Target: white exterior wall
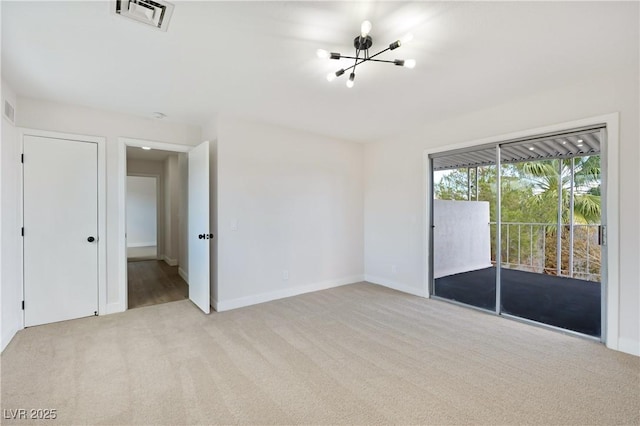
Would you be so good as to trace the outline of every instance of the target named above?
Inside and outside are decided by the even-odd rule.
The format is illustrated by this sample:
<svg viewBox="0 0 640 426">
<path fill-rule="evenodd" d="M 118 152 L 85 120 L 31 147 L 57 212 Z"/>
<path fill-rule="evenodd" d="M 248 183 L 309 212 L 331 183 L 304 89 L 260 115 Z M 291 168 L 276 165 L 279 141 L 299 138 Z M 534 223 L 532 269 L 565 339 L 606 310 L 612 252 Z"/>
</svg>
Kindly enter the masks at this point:
<svg viewBox="0 0 640 426">
<path fill-rule="evenodd" d="M 434 200 L 434 278 L 438 278 L 464 272 L 486 268 L 491 266 L 491 257 L 489 216 L 489 202 L 483 201 L 466 201 Z"/>
</svg>

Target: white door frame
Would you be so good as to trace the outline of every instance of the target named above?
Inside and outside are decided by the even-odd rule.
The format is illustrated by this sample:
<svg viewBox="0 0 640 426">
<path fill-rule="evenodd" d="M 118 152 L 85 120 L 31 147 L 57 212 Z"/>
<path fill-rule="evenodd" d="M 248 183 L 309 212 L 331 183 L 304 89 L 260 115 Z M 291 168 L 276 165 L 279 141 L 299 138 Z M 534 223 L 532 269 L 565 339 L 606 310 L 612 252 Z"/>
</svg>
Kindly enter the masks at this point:
<svg viewBox="0 0 640 426">
<path fill-rule="evenodd" d="M 127 265 L 126 228 L 126 148 L 130 146 L 133 147 L 149 147 L 153 149 L 182 153 L 186 153 L 191 150 L 194 146 L 175 144 L 124 137 L 119 137 L 118 140 L 118 271 L 118 301 L 110 306 L 110 313 L 119 312 L 125 312 L 128 308 L 128 294 L 127 290 L 128 286 Z"/>
<path fill-rule="evenodd" d="M 430 216 L 432 202 L 430 194 L 431 182 L 429 155 L 452 150 L 502 142 L 507 140 L 523 138 L 575 128 L 602 124 L 606 124 L 607 134 L 606 142 L 601 149 L 601 163 L 603 167 L 603 180 L 606 184 L 606 206 L 607 234 L 606 256 L 607 260 L 606 279 L 605 309 L 601 313 L 605 319 L 605 327 L 602 331 L 602 340 L 610 349 L 619 350 L 619 235 L 619 214 L 620 210 L 619 197 L 619 112 L 527 130 L 450 145 L 442 145 L 438 148 L 428 149 L 423 152 L 423 191 L 424 199 L 422 216 L 423 224 L 423 290 L 430 296 L 429 276 L 430 242 Z"/>
<path fill-rule="evenodd" d="M 24 136 L 33 136 L 82 142 L 97 143 L 97 171 L 98 193 L 98 234 L 97 238 L 98 248 L 98 315 L 102 315 L 107 314 L 107 290 L 106 267 L 106 241 L 107 237 L 106 232 L 106 138 L 95 136 L 73 134 L 57 132 L 23 128 L 17 128 L 19 137 L 20 153 L 24 152 Z M 20 196 L 19 217 L 24 221 L 23 200 L 23 178 L 20 181 Z M 24 256 L 21 254 L 23 266 L 21 277 L 22 300 L 24 300 Z M 20 250 L 23 254 L 24 246 L 23 239 L 20 243 Z M 24 328 L 24 312 L 23 310 L 22 321 L 22 328 Z"/>
</svg>

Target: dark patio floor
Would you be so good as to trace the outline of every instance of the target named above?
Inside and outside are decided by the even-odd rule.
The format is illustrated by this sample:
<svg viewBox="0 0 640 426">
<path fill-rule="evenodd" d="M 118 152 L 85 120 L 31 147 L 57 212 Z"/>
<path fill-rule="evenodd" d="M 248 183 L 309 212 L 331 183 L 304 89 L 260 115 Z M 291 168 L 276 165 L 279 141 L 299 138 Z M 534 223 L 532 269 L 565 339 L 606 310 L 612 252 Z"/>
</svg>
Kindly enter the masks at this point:
<svg viewBox="0 0 640 426">
<path fill-rule="evenodd" d="M 570 278 L 506 269 L 501 269 L 502 312 L 512 315 L 597 337 L 601 336 L 601 296 L 600 283 Z M 442 277 L 435 280 L 435 295 L 485 309 L 495 310 L 495 284 L 496 268 L 489 268 Z"/>
</svg>

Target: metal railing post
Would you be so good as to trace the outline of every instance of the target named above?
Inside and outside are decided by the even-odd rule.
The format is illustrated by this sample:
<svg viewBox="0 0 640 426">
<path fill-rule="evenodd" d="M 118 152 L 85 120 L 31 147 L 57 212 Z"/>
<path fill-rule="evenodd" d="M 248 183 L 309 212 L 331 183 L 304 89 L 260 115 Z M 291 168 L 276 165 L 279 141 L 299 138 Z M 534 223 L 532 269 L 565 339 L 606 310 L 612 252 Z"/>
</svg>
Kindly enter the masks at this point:
<svg viewBox="0 0 640 426">
<path fill-rule="evenodd" d="M 575 157 L 571 157 L 570 180 L 570 207 L 569 236 L 569 244 L 570 248 L 569 255 L 569 276 L 572 277 L 574 276 L 574 268 L 573 264 L 574 254 L 574 183 L 575 161 Z"/>
<path fill-rule="evenodd" d="M 521 264 L 521 226 L 522 225 L 518 224 L 518 264 Z"/>
<path fill-rule="evenodd" d="M 499 315 L 501 312 L 501 223 L 502 225 L 501 215 L 501 149 L 500 145 L 496 145 L 496 168 L 497 166 L 496 181 L 496 217 L 497 229 L 496 244 L 497 248 L 496 253 L 497 258 L 496 267 L 496 299 L 495 312 Z"/>
<path fill-rule="evenodd" d="M 562 200 L 562 159 L 558 159 L 558 201 L 557 224 L 557 230 L 556 263 L 557 263 L 556 268 L 557 275 L 560 276 L 561 274 L 561 263 L 562 255 L 561 251 L 562 247 L 561 237 L 562 231 L 562 209 L 563 205 Z"/>
<path fill-rule="evenodd" d="M 533 269 L 533 226 L 531 223 L 530 228 L 530 265 Z"/>
</svg>

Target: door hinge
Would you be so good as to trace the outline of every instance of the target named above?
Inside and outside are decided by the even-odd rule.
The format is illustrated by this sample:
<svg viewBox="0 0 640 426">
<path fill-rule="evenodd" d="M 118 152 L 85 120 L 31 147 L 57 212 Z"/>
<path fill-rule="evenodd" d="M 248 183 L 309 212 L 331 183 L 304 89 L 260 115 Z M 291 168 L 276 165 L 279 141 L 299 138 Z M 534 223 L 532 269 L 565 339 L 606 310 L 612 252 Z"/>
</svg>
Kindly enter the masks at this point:
<svg viewBox="0 0 640 426">
<path fill-rule="evenodd" d="M 21 154 L 21 163 L 24 163 L 24 154 Z"/>
<path fill-rule="evenodd" d="M 25 308 L 25 303 L 23 299 L 22 304 L 22 310 L 26 309 Z"/>
<path fill-rule="evenodd" d="M 21 230 L 21 236 L 24 237 L 24 227 L 22 227 Z"/>
</svg>

